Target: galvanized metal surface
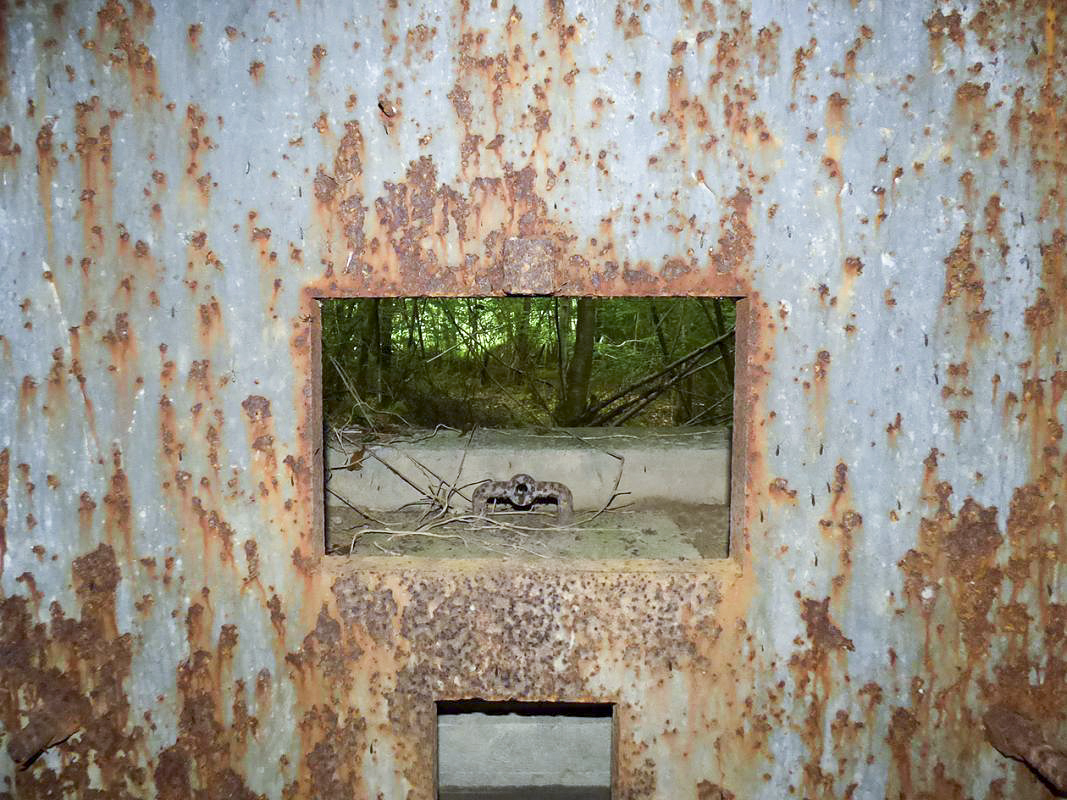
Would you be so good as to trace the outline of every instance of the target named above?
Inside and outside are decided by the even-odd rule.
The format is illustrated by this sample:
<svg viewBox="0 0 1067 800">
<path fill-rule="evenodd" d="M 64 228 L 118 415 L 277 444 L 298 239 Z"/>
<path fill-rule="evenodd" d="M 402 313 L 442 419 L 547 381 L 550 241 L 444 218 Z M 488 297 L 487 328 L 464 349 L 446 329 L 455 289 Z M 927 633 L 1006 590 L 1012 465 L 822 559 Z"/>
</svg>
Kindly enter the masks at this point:
<svg viewBox="0 0 1067 800">
<path fill-rule="evenodd" d="M 1067 333 L 1066 10 L 1061 2 L 842 3 L 386 5 L 0 1 L 0 722 L 0 796 L 431 797 L 434 699 L 469 697 L 614 701 L 620 705 L 616 797 L 1045 797 L 1043 787 L 985 743 L 980 718 L 995 703 L 1039 719 L 1050 742 L 1067 742 L 1067 598 L 1062 344 Z M 313 295 L 527 292 L 567 293 L 736 293 L 751 297 L 750 377 L 740 401 L 751 422 L 738 557 L 695 574 L 640 563 L 580 569 L 350 563 L 316 556 Z"/>
</svg>

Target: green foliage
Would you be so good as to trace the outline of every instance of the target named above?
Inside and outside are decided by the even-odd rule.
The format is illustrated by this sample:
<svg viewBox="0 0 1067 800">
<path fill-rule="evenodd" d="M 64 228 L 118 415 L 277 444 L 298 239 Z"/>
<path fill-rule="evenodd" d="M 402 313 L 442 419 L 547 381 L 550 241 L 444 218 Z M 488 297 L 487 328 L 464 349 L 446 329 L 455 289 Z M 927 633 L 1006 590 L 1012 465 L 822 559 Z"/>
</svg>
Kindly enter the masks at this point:
<svg viewBox="0 0 1067 800">
<path fill-rule="evenodd" d="M 418 298 L 331 300 L 322 301 L 323 381 L 324 417 L 331 426 L 353 425 L 383 430 L 402 426 L 431 427 L 439 424 L 457 428 L 551 426 L 558 424 L 556 416 L 576 342 L 576 301 L 572 298 L 530 297 L 526 298 Z M 582 393 L 588 398 L 580 424 L 665 426 L 729 424 L 732 411 L 734 305 L 731 301 L 699 298 L 606 298 L 597 300 L 591 376 Z M 660 377 L 638 383 L 680 360 Z"/>
</svg>

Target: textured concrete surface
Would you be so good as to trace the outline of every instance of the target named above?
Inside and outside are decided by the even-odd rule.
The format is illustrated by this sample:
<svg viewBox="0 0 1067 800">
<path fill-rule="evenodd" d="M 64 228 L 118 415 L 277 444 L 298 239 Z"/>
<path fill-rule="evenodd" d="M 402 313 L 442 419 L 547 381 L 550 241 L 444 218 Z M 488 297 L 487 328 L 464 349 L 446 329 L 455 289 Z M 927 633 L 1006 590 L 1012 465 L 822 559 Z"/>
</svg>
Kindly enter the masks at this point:
<svg viewBox="0 0 1067 800">
<path fill-rule="evenodd" d="M 610 789 L 602 787 L 560 787 L 536 786 L 532 787 L 464 788 L 444 787 L 439 791 L 438 800 L 610 800 Z"/>
<path fill-rule="evenodd" d="M 468 443 L 468 435 L 445 430 L 412 434 L 406 441 L 368 447 L 329 440 L 330 488 L 366 509 L 391 510 L 420 499 L 420 493 L 412 484 L 431 494 L 442 484 L 457 483 L 469 497 L 472 483 L 486 479 L 503 480 L 523 471 L 538 480 L 563 482 L 572 492 L 576 510 L 598 509 L 608 500 L 621 467 L 622 473 L 618 489 L 634 502 L 673 501 L 688 504 L 720 505 L 728 502 L 729 442 L 726 430 L 636 429 L 573 429 L 572 435 L 562 431 L 500 430 L 478 429 Z"/>
<path fill-rule="evenodd" d="M 601 787 L 557 787 L 537 786 L 533 787 L 466 788 L 444 787 L 439 791 L 438 800 L 610 800 L 610 789 Z"/>
<path fill-rule="evenodd" d="M 438 716 L 439 785 L 446 787 L 502 787 L 532 786 L 609 787 L 611 782 L 612 724 L 611 717 L 592 717 L 470 713 Z"/>
</svg>

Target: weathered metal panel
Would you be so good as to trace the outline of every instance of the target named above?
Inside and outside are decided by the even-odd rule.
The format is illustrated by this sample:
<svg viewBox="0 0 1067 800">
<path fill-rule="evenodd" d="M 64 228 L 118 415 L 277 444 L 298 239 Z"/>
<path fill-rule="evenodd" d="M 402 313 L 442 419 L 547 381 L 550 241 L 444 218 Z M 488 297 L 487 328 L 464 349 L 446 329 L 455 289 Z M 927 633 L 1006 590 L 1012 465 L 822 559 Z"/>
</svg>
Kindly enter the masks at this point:
<svg viewBox="0 0 1067 800">
<path fill-rule="evenodd" d="M 0 1 L 0 456 L 0 795 L 431 797 L 432 700 L 470 696 L 619 702 L 617 797 L 1044 797 L 1033 776 L 986 745 L 979 719 L 996 702 L 1040 719 L 1052 740 L 1067 741 L 1067 597 L 1062 343 L 1067 339 L 1067 224 L 1064 6 L 1055 0 L 804 4 L 788 2 L 428 4 Z M 309 298 L 320 295 L 543 292 L 724 293 L 750 297 L 749 378 L 739 404 L 751 421 L 736 558 L 694 573 L 645 564 L 517 569 L 320 559 L 314 502 L 314 353 Z"/>
</svg>

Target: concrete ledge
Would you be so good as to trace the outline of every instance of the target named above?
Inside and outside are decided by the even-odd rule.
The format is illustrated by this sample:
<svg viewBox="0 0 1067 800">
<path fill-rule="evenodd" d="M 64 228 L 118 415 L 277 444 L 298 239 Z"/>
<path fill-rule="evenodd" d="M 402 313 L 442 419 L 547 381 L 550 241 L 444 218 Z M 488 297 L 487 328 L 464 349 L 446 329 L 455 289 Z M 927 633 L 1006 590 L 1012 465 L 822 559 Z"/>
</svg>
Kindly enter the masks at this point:
<svg viewBox="0 0 1067 800">
<path fill-rule="evenodd" d="M 611 787 L 575 787 L 553 786 L 515 787 L 453 787 L 443 786 L 439 789 L 438 800 L 611 800 Z"/>
<path fill-rule="evenodd" d="M 546 431 L 479 429 L 468 444 L 468 435 L 451 431 L 417 432 L 404 438 L 365 447 L 328 441 L 329 488 L 366 509 L 390 510 L 419 500 L 423 495 L 393 471 L 401 473 L 407 480 L 433 495 L 441 480 L 461 486 L 489 479 L 502 480 L 524 471 L 538 480 L 562 481 L 572 492 L 576 510 L 599 509 L 608 499 L 621 464 L 605 450 L 624 458 L 619 491 L 629 492 L 628 501 L 723 505 L 729 500 L 729 429 L 612 429 L 598 428 Z"/>
</svg>

